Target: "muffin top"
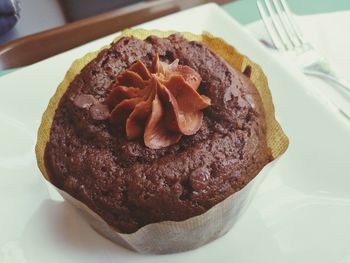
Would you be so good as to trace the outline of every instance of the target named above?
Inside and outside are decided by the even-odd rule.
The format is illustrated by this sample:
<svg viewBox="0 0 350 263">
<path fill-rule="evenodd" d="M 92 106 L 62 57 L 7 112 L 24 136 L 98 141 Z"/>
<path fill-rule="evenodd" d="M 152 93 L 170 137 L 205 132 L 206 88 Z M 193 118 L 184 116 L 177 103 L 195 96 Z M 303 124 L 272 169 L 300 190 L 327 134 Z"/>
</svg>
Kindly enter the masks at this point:
<svg viewBox="0 0 350 263">
<path fill-rule="evenodd" d="M 230 195 L 239 190 L 249 183 L 272 157 L 266 141 L 266 124 L 261 99 L 255 87 L 249 79 L 249 68 L 243 73 L 233 68 L 204 45 L 195 41 L 188 41 L 178 33 L 165 38 L 149 37 L 143 41 L 133 37 L 122 37 L 109 48 L 101 51 L 96 58 L 86 65 L 74 79 L 61 99 L 52 123 L 49 141 L 45 150 L 45 165 L 52 183 L 84 203 L 120 232 L 131 233 L 148 224 L 168 220 L 179 221 L 201 214 Z M 180 67 L 192 69 L 201 79 L 196 88 L 197 95 L 206 101 L 206 105 L 197 109 L 202 118 L 194 132 L 180 134 L 175 141 L 161 147 L 151 147 L 145 138 L 145 129 L 136 136 L 129 136 L 125 124 L 125 119 L 113 118 L 116 103 L 110 103 L 113 92 L 122 83 L 126 90 L 132 86 L 121 82 L 121 75 L 137 64 L 142 64 L 153 74 L 155 57 L 165 65 L 173 65 L 175 60 Z M 145 117 L 144 121 L 149 121 L 151 117 Z"/>
</svg>

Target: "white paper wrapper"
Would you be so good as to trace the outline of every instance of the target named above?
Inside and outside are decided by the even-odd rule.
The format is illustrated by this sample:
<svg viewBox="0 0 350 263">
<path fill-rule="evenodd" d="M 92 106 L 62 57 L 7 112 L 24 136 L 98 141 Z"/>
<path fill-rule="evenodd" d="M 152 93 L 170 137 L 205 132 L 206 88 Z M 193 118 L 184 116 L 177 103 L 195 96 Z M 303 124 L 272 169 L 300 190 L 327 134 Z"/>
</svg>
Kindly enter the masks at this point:
<svg viewBox="0 0 350 263">
<path fill-rule="evenodd" d="M 205 213 L 180 222 L 168 221 L 146 225 L 134 233 L 130 234 L 125 234 L 119 233 L 105 222 L 100 216 L 95 213 L 84 204 L 65 192 L 55 187 L 65 200 L 74 205 L 92 227 L 98 232 L 107 238 L 124 247 L 140 253 L 149 254 L 165 254 L 186 251 L 198 248 L 220 237 L 229 231 L 248 206 L 253 196 L 257 191 L 258 187 L 266 177 L 270 170 L 277 160 L 270 163 L 245 187 L 210 209 Z"/>
<path fill-rule="evenodd" d="M 266 115 L 267 129 L 267 141 L 275 160 L 269 164 L 247 185 L 240 191 L 235 193 L 210 209 L 205 213 L 180 222 L 166 221 L 147 225 L 132 234 L 124 234 L 111 227 L 98 215 L 81 202 L 61 190 L 56 188 L 63 198 L 75 206 L 82 213 L 84 217 L 95 230 L 116 243 L 122 246 L 141 253 L 161 254 L 181 252 L 197 248 L 214 240 L 225 234 L 234 224 L 248 205 L 257 188 L 264 179 L 277 159 L 288 148 L 288 140 L 275 118 L 274 109 L 270 92 L 267 84 L 267 80 L 260 67 L 241 54 L 221 39 L 213 37 L 209 34 L 195 35 L 188 33 L 181 33 L 188 39 L 202 42 L 233 66 L 242 70 L 249 64 L 252 68 L 251 79 L 256 86 L 261 96 Z M 50 181 L 44 162 L 44 155 L 46 144 L 49 140 L 51 126 L 54 115 L 60 99 L 73 79 L 87 63 L 97 56 L 98 51 L 88 54 L 74 63 L 52 98 L 44 115 L 39 129 L 36 150 L 38 165 L 45 178 Z M 149 35 L 168 36 L 171 32 L 138 30 L 126 30 L 122 35 L 132 35 L 143 39 Z"/>
</svg>

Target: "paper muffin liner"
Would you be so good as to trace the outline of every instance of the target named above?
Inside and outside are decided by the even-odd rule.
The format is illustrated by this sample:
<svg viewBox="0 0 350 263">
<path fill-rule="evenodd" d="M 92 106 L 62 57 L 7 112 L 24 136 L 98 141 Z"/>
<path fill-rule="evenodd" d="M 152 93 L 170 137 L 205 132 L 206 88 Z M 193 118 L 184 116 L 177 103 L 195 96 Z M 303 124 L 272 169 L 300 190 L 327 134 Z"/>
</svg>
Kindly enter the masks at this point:
<svg viewBox="0 0 350 263">
<path fill-rule="evenodd" d="M 92 227 L 99 233 L 122 246 L 141 253 L 156 254 L 176 253 L 197 248 L 214 240 L 228 232 L 248 205 L 258 186 L 264 179 L 279 156 L 284 153 L 288 146 L 288 139 L 275 118 L 275 112 L 270 91 L 268 87 L 268 81 L 261 68 L 224 41 L 205 32 L 201 35 L 195 35 L 184 31 L 183 36 L 190 41 L 194 40 L 201 42 L 218 55 L 224 59 L 233 67 L 243 71 L 249 64 L 252 69 L 250 79 L 255 85 L 261 97 L 266 116 L 267 132 L 267 144 L 271 150 L 274 161 L 265 166 L 261 172 L 248 184 L 244 188 L 217 204 L 201 215 L 195 216 L 183 221 L 165 221 L 158 223 L 149 224 L 130 234 L 121 233 L 116 229 L 107 224 L 102 218 L 84 204 L 61 189 L 56 188 L 66 201 L 74 205 Z M 47 142 L 49 141 L 52 122 L 60 100 L 74 78 L 84 66 L 96 57 L 101 50 L 87 54 L 74 62 L 51 99 L 42 119 L 39 129 L 36 151 L 38 165 L 45 179 L 51 182 L 44 164 L 44 154 Z M 143 39 L 151 35 L 166 37 L 175 32 L 166 32 L 155 30 L 129 29 L 124 31 L 115 41 L 124 36 L 132 36 Z"/>
</svg>

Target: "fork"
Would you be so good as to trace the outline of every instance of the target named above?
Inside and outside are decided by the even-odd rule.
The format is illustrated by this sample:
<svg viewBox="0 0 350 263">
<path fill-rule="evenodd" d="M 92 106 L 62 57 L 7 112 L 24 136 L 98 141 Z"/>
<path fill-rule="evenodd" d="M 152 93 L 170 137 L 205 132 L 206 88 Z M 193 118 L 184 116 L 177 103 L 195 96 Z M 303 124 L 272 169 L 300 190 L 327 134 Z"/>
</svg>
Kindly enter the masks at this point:
<svg viewBox="0 0 350 263">
<path fill-rule="evenodd" d="M 350 83 L 343 79 L 337 76 L 326 59 L 314 49 L 314 47 L 305 39 L 292 14 L 285 0 L 257 0 L 257 6 L 264 24 L 273 44 L 278 51 L 285 52 L 292 56 L 300 69 L 303 73 L 323 79 L 342 88 L 350 95 Z"/>
</svg>

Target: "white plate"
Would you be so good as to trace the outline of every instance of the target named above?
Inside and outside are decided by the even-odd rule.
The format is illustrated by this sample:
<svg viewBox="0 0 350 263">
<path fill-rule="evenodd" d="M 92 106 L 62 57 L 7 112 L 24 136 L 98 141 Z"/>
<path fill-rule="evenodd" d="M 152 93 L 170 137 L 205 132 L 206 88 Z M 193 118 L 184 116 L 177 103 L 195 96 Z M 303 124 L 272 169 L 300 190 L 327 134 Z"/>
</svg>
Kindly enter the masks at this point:
<svg viewBox="0 0 350 263">
<path fill-rule="evenodd" d="M 350 162 L 349 157 L 350 141 L 349 126 L 330 108 L 323 105 L 309 93 L 303 76 L 296 69 L 288 68 L 266 52 L 243 28 L 216 5 L 209 4 L 143 24 L 142 28 L 185 31 L 199 33 L 205 30 L 223 38 L 262 66 L 268 76 L 277 112 L 277 116 L 290 139 L 290 147 L 261 187 L 250 206 L 240 220 L 227 235 L 195 251 L 165 256 L 150 256 L 140 255 L 119 247 L 95 233 L 78 215 L 75 210 L 49 193 L 37 167 L 33 150 L 36 138 L 36 133 L 41 116 L 51 96 L 73 60 L 110 42 L 116 36 L 109 36 L 7 75 L 0 79 L 0 263 L 15 262 L 147 262 L 294 262 L 350 262 Z"/>
</svg>

